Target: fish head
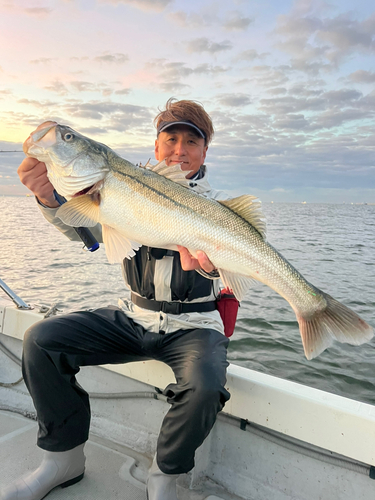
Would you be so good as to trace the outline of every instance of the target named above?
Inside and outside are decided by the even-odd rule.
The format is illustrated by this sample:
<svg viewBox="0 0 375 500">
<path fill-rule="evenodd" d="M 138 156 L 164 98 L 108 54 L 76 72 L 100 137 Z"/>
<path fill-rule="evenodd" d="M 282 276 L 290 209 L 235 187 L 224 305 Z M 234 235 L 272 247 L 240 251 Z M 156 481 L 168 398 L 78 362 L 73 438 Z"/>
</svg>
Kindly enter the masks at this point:
<svg viewBox="0 0 375 500">
<path fill-rule="evenodd" d="M 36 158 L 46 164 L 48 178 L 58 193 L 69 198 L 85 193 L 95 184 L 103 180 L 109 170 L 108 153 L 110 149 L 104 145 L 86 137 L 69 127 L 53 121 L 46 121 L 37 127 L 26 140 L 23 145 L 23 150 L 27 156 Z"/>
</svg>

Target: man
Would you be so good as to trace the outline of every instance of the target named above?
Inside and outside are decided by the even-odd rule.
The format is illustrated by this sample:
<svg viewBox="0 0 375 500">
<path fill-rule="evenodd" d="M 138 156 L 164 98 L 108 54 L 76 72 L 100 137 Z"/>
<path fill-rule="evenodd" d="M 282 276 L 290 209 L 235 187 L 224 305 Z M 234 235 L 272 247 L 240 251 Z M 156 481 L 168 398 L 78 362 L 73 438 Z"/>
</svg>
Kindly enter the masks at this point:
<svg viewBox="0 0 375 500">
<path fill-rule="evenodd" d="M 1 500 L 40 500 L 56 486 L 68 486 L 82 480 L 85 465 L 84 446 L 88 438 L 90 415 L 88 395 L 76 382 L 75 377 L 81 366 L 155 359 L 167 363 L 173 370 L 177 382 L 164 389 L 171 407 L 163 421 L 157 445 L 157 451 L 147 481 L 148 500 L 177 500 L 176 481 L 179 474 L 188 472 L 194 465 L 194 453 L 207 436 L 229 396 L 225 388 L 227 363 L 226 352 L 228 340 L 223 334 L 223 325 L 215 304 L 218 286 L 216 270 L 203 251 L 194 258 L 182 247 L 176 252 L 142 246 L 131 260 L 123 259 L 123 275 L 131 291 L 131 301 L 123 301 L 123 308 L 107 307 L 91 311 L 81 311 L 49 318 L 34 325 L 26 333 L 24 341 L 23 366 L 24 379 L 36 407 L 39 427 L 37 445 L 44 450 L 43 462 L 37 470 L 16 481 L 2 491 Z M 168 167 L 179 163 L 191 181 L 190 188 L 206 196 L 225 199 L 224 194 L 211 190 L 207 180 L 204 162 L 213 131 L 211 119 L 200 104 L 192 101 L 178 101 L 170 99 L 156 118 L 157 136 L 155 143 L 155 158 L 160 161 L 165 159 Z M 28 157 L 21 164 L 18 170 L 21 181 L 33 192 L 46 219 L 71 239 L 76 239 L 76 233 L 60 221 L 55 215 L 58 204 L 46 174 L 45 164 Z M 100 228 L 94 228 L 95 233 L 100 240 Z"/>
</svg>

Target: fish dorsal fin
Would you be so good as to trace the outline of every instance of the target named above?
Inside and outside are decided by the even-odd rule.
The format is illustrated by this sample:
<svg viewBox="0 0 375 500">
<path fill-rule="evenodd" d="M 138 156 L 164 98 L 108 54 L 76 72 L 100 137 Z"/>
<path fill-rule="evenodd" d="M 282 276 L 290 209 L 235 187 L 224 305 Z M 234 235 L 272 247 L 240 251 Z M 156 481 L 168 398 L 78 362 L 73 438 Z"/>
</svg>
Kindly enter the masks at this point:
<svg viewBox="0 0 375 500">
<path fill-rule="evenodd" d="M 222 269 L 218 269 L 222 281 L 225 287 L 230 288 L 233 292 L 238 301 L 242 301 L 247 291 L 256 281 L 255 279 L 249 278 L 238 274 L 232 273 Z"/>
<path fill-rule="evenodd" d="M 66 203 L 65 203 L 57 210 L 56 214 L 66 225 L 74 227 L 93 227 L 99 222 L 99 208 L 100 200 L 95 196 L 86 194 L 72 199 Z"/>
<path fill-rule="evenodd" d="M 141 245 L 135 242 L 128 239 L 124 234 L 109 226 L 103 223 L 102 230 L 103 238 L 103 242 L 105 246 L 105 250 L 109 263 L 113 264 L 122 262 L 125 257 L 129 259 L 135 255 L 135 250 L 138 250 Z"/>
<path fill-rule="evenodd" d="M 150 159 L 150 157 L 144 166 L 141 162 L 138 164 L 136 165 L 139 166 L 140 168 L 149 169 L 147 170 L 152 170 L 153 165 L 151 164 Z"/>
<path fill-rule="evenodd" d="M 165 177 L 168 179 L 173 181 L 185 187 L 189 187 L 191 181 L 185 177 L 188 173 L 189 175 L 189 171 L 183 171 L 181 168 L 181 164 L 171 165 L 173 166 L 168 166 L 164 160 L 160 161 L 156 165 L 152 165 L 149 160 L 144 166 L 140 164 L 141 168 L 145 168 Z"/>
<path fill-rule="evenodd" d="M 252 225 L 261 235 L 265 240 L 266 236 L 266 224 L 265 220 L 264 215 L 261 209 L 261 205 L 260 201 L 253 202 L 258 198 L 251 195 L 246 194 L 229 200 L 219 201 L 219 202 L 227 207 L 240 216 Z"/>
</svg>

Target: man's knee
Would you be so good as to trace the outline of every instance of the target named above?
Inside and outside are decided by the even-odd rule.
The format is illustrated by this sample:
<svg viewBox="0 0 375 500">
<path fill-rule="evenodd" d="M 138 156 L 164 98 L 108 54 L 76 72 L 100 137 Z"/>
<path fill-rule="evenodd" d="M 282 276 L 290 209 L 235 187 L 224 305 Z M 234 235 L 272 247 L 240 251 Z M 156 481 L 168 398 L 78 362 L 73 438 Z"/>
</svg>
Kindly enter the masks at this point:
<svg viewBox="0 0 375 500">
<path fill-rule="evenodd" d="M 194 400 L 197 407 L 211 405 L 218 405 L 222 408 L 227 400 L 230 398 L 229 392 L 225 389 L 226 377 L 221 366 L 219 369 L 215 364 L 207 363 L 207 365 L 196 371 L 190 382 L 190 392 L 189 396 L 190 400 Z"/>
<path fill-rule="evenodd" d="M 36 323 L 27 329 L 24 335 L 23 344 L 23 358 L 26 359 L 31 356 L 34 357 L 37 353 L 42 351 L 43 349 L 47 351 L 49 349 L 50 343 L 54 341 L 55 333 L 55 329 L 51 327 L 51 323 L 47 320 L 43 320 L 37 323 Z"/>
<path fill-rule="evenodd" d="M 193 364 L 192 362 L 193 367 L 190 371 L 189 384 L 191 390 L 190 394 L 190 398 L 195 399 L 197 404 L 215 404 L 220 401 L 222 407 L 230 396 L 228 391 L 225 389 L 226 379 L 226 373 L 228 365 L 227 356 L 227 349 L 228 339 L 218 332 L 214 331 L 208 331 L 209 337 L 205 351 Z"/>
<path fill-rule="evenodd" d="M 36 345 L 39 345 L 40 342 L 39 339 L 43 339 L 44 336 L 43 333 L 45 330 L 44 326 L 44 322 L 43 320 L 37 323 L 36 323 L 27 329 L 24 335 L 23 344 L 24 349 L 28 350 Z"/>
</svg>

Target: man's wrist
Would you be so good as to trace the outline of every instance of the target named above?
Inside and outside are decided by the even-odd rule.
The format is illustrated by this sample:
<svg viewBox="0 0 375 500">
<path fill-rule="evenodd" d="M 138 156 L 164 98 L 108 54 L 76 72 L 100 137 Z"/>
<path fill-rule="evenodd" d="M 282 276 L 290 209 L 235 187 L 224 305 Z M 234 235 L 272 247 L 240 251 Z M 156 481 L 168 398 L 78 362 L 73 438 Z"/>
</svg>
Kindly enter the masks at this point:
<svg viewBox="0 0 375 500">
<path fill-rule="evenodd" d="M 36 195 L 36 199 L 39 204 L 45 208 L 58 208 L 60 205 L 53 196 L 53 200 L 49 199 L 44 199 L 37 196 Z"/>
</svg>

